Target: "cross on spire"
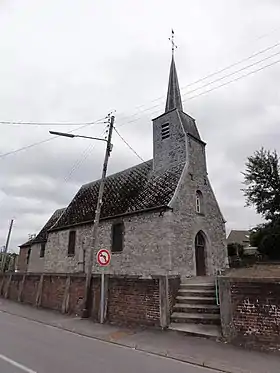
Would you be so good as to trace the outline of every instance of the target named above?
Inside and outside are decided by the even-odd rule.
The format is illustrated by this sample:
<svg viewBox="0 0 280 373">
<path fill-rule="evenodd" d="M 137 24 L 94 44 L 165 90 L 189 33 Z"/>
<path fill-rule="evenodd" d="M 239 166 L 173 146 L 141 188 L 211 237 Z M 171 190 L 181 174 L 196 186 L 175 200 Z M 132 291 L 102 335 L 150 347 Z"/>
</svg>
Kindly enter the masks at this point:
<svg viewBox="0 0 280 373">
<path fill-rule="evenodd" d="M 177 49 L 177 46 L 174 41 L 174 30 L 172 29 L 171 33 L 171 37 L 169 39 L 172 45 L 172 56 L 174 56 L 174 51 L 176 47 Z"/>
</svg>

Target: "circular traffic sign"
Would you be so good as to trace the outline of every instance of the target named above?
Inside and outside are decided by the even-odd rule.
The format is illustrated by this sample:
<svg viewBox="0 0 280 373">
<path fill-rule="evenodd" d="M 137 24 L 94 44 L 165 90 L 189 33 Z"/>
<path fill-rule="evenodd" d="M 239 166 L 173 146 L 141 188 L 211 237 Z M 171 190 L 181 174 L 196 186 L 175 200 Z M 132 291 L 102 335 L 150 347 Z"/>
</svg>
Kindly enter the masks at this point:
<svg viewBox="0 0 280 373">
<path fill-rule="evenodd" d="M 105 249 L 102 249 L 98 251 L 97 256 L 97 261 L 100 266 L 105 266 L 109 265 L 111 259 L 111 255 L 109 251 Z"/>
</svg>

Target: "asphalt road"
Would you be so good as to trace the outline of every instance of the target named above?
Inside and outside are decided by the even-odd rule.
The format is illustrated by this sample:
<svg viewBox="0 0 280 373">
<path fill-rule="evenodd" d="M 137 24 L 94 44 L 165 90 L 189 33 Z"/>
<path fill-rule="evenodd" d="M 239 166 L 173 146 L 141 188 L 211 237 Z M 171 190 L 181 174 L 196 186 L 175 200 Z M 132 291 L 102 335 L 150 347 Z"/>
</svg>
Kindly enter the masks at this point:
<svg viewBox="0 0 280 373">
<path fill-rule="evenodd" d="M 216 371 L 153 355 L 128 348 L 92 339 L 52 327 L 28 320 L 20 317 L 0 312 L 0 373 L 50 373 L 138 373 L 216 373 Z"/>
</svg>

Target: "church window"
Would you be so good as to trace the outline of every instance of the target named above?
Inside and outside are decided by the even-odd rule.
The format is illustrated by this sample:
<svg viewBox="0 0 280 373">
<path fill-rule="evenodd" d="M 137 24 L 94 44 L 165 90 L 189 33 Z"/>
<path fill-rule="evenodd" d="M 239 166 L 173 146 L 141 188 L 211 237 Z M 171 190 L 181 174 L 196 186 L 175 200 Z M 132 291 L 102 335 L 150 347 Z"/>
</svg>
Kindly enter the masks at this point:
<svg viewBox="0 0 280 373">
<path fill-rule="evenodd" d="M 202 214 L 203 212 L 203 197 L 201 191 L 197 190 L 196 193 L 196 212 Z"/>
<path fill-rule="evenodd" d="M 115 253 L 123 251 L 123 241 L 124 229 L 124 225 L 121 221 L 120 223 L 117 223 L 113 224 L 112 229 L 112 253 Z"/>
<path fill-rule="evenodd" d="M 29 262 L 31 253 L 31 248 L 29 248 L 27 254 L 26 261 L 28 266 Z"/>
<path fill-rule="evenodd" d="M 164 123 L 163 125 L 162 123 L 161 130 L 162 140 L 166 139 L 170 137 L 170 132 L 169 123 Z"/>
<path fill-rule="evenodd" d="M 45 255 L 45 251 L 46 243 L 44 242 L 45 243 L 41 243 L 40 252 L 40 258 L 44 257 Z"/>
<path fill-rule="evenodd" d="M 71 231 L 69 232 L 68 249 L 68 256 L 74 256 L 75 254 L 76 235 L 76 231 Z"/>
</svg>

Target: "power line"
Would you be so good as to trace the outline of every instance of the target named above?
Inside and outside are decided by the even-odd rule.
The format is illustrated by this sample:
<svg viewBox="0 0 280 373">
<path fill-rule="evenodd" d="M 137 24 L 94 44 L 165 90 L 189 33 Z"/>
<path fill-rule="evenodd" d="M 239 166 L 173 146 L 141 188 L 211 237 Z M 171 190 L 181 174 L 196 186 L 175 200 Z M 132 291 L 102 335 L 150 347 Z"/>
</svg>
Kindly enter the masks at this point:
<svg viewBox="0 0 280 373">
<path fill-rule="evenodd" d="M 121 135 L 118 130 L 114 127 L 114 129 L 117 134 L 121 139 L 130 149 L 141 161 L 145 162 L 145 160 L 132 148 L 129 144 Z"/>
<path fill-rule="evenodd" d="M 193 90 L 187 92 L 182 95 L 183 96 L 192 93 L 205 87 L 219 81 L 236 74 L 247 69 L 259 64 L 263 62 L 280 54 L 280 51 L 253 63 L 235 71 L 219 78 L 209 82 Z"/>
<path fill-rule="evenodd" d="M 280 42 L 277 42 L 277 43 L 270 46 L 250 55 L 249 56 L 244 58 L 221 69 L 207 75 L 197 80 L 182 87 L 181 86 L 181 91 L 189 87 L 205 80 L 211 77 L 221 73 L 227 70 L 244 62 L 254 58 L 259 55 L 264 53 L 275 48 L 280 45 Z M 137 112 L 131 115 L 130 117 L 132 117 L 144 112 L 148 111 L 154 108 L 159 106 L 161 104 L 157 104 L 157 105 L 152 106 L 145 109 Z M 151 101 L 152 104 L 152 102 L 156 102 L 163 99 L 165 96 L 163 95 Z M 144 107 L 147 104 L 142 105 L 138 106 L 138 108 Z M 206 85 L 210 84 L 211 83 L 207 83 Z M 185 94 L 189 93 L 190 92 L 186 92 Z M 217 79 L 220 80 L 221 78 Z"/>
<path fill-rule="evenodd" d="M 89 155 L 96 145 L 96 143 L 92 144 L 91 142 L 90 144 L 83 152 L 80 158 L 76 160 L 71 169 L 65 177 L 64 180 L 65 183 L 68 183 L 75 171 L 80 167 L 84 160 L 86 160 Z M 102 137 L 106 132 L 106 127 L 98 137 Z"/>
<path fill-rule="evenodd" d="M 221 73 L 227 70 L 244 62 L 254 58 L 257 56 L 275 48 L 280 45 L 280 41 L 276 43 L 244 58 L 221 69 L 207 75 L 197 80 L 182 87 L 181 91 L 189 87 L 205 80 L 211 77 Z M 89 125 L 97 122 L 86 122 L 82 123 L 74 122 L 34 122 L 12 121 L 0 121 L 0 124 L 17 125 L 43 126 L 70 126 Z M 248 66 L 222 77 L 208 83 L 202 86 L 190 91 L 183 94 L 183 96 L 203 88 L 217 81 L 219 81 L 238 72 L 255 65 L 269 58 L 270 58 L 279 53 L 276 53 L 264 59 L 260 60 L 253 64 Z M 160 103 L 149 107 L 143 110 L 137 112 L 129 116 L 131 118 L 160 106 Z M 158 98 L 151 101 L 151 103 L 158 101 L 164 98 L 166 96 L 162 96 Z M 144 104 L 137 107 L 138 109 L 145 106 L 147 104 Z M 265 36 L 270 34 L 268 32 Z M 40 142 L 36 144 L 40 145 Z"/>
<path fill-rule="evenodd" d="M 277 61 L 263 67 L 259 69 L 254 70 L 237 78 L 213 88 L 192 97 L 188 98 L 190 100 L 200 96 L 227 85 L 233 82 L 241 79 L 264 69 L 278 63 Z M 238 73 L 239 72 L 256 65 L 279 54 L 280 52 L 274 54 L 258 61 L 250 65 L 244 67 L 223 77 L 219 78 L 208 83 L 201 87 L 187 93 L 190 93 L 203 88 L 216 82 Z M 59 136 L 56 136 L 51 138 L 34 143 L 7 153 L 0 155 L 0 158 L 3 158 L 7 156 L 33 147 L 50 141 Z M 73 132 L 80 129 L 88 126 L 97 122 L 101 120 L 101 119 L 95 122 L 90 122 L 74 130 L 68 132 Z M 141 117 L 124 123 L 123 122 L 121 126 L 137 121 L 142 118 Z M 148 111 L 159 106 L 158 104 L 154 106 L 146 109 L 141 112 Z M 280 45 L 280 42 L 276 44 L 273 46 Z M 132 117 L 142 112 L 130 116 Z M 183 100 L 184 103 L 187 100 Z M 274 46 L 270 47 L 270 49 Z M 268 48 L 265 49 L 268 50 Z M 257 53 L 260 54 L 260 52 Z"/>
<path fill-rule="evenodd" d="M 187 98 L 181 102 L 185 102 L 187 101 L 205 94 L 227 85 L 231 83 L 239 80 L 255 73 L 277 64 L 280 60 L 278 60 L 270 64 L 264 66 L 258 69 L 252 71 L 246 74 L 244 74 L 237 78 L 233 79 L 218 86 L 205 91 L 198 94 L 194 96 Z M 245 67 L 243 68 L 238 70 L 223 77 L 213 81 L 199 88 L 189 92 L 187 93 L 193 92 L 201 88 L 203 88 L 209 85 L 226 78 L 227 77 L 234 75 L 241 71 L 242 71 L 249 67 Z M 251 67 L 265 61 L 266 60 L 275 56 L 276 55 L 280 54 L 280 52 L 278 52 L 273 55 L 264 59 L 260 60 L 260 61 L 250 65 L 250 67 Z M 133 120 L 126 122 L 123 123 L 119 126 L 123 126 L 137 121 L 141 119 L 143 117 L 140 117 Z M 153 114 L 158 113 L 158 110 L 156 110 L 149 114 Z M 161 105 L 155 105 L 153 108 L 159 107 Z"/>
<path fill-rule="evenodd" d="M 31 144 L 14 150 L 3 154 L 0 154 L 0 159 L 2 159 L 10 155 L 15 154 L 22 151 L 29 149 L 38 145 L 40 145 L 51 141 L 59 137 L 60 136 L 54 136 L 47 139 L 37 142 Z M 76 131 L 87 127 L 100 121 L 105 119 L 106 118 L 102 118 L 98 120 L 97 121 L 88 123 L 81 126 L 73 130 L 69 131 L 69 133 L 75 132 Z"/>
<path fill-rule="evenodd" d="M 225 86 L 229 84 L 234 82 L 251 75 L 255 73 L 265 69 L 274 65 L 280 62 L 280 60 L 276 60 L 278 61 L 275 61 L 270 64 L 264 66 L 260 68 L 247 73 L 241 76 L 231 80 L 218 86 L 196 95 L 185 100 L 183 102 L 187 101 L 208 93 L 215 90 Z"/>
<path fill-rule="evenodd" d="M 94 122 L 32 122 L 14 121 L 0 121 L 0 124 L 9 125 L 20 125 L 39 126 L 74 126 L 87 125 L 96 124 L 97 122 L 98 121 Z"/>
</svg>

